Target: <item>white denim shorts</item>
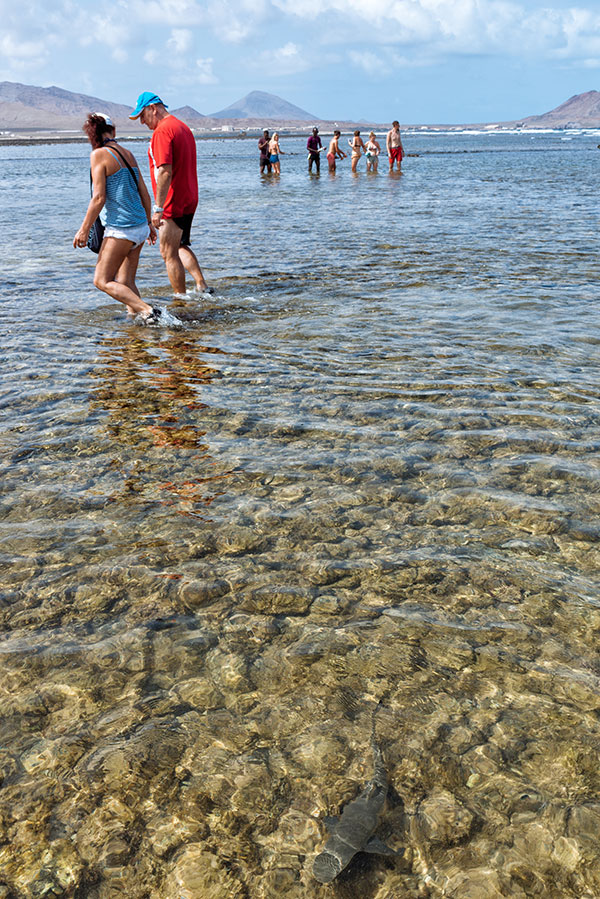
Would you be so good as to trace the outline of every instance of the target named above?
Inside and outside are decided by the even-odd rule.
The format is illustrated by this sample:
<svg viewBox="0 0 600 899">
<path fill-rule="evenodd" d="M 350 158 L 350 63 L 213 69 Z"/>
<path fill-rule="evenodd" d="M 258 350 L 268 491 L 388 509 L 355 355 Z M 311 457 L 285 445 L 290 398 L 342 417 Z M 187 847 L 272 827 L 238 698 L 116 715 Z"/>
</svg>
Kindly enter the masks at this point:
<svg viewBox="0 0 600 899">
<path fill-rule="evenodd" d="M 108 227 L 105 229 L 104 238 L 110 237 L 118 239 L 125 239 L 134 243 L 134 248 L 143 244 L 149 236 L 150 231 L 147 223 L 124 228 Z"/>
</svg>

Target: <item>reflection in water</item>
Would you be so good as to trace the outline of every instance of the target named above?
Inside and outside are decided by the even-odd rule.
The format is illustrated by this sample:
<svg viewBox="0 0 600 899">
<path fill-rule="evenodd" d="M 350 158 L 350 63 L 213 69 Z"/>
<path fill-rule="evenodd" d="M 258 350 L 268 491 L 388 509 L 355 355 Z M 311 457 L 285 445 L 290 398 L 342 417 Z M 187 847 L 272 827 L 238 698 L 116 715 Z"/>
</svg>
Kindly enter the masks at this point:
<svg viewBox="0 0 600 899">
<path fill-rule="evenodd" d="M 119 457 L 125 461 L 130 455 L 124 451 L 128 446 L 135 447 L 136 465 L 124 474 L 123 491 L 139 493 L 141 499 L 162 490 L 165 494 L 158 502 L 180 514 L 194 515 L 211 504 L 218 492 L 217 486 L 228 474 L 208 474 L 179 482 L 167 479 L 161 484 L 147 478 L 149 467 L 143 462 L 150 449 L 171 450 L 188 450 L 188 463 L 192 459 L 199 470 L 208 471 L 213 462 L 202 423 L 202 412 L 208 407 L 200 400 L 202 388 L 221 376 L 220 370 L 202 360 L 200 356 L 220 354 L 219 350 L 202 345 L 198 336 L 192 332 L 175 331 L 157 343 L 153 336 L 135 332 L 132 338 L 128 333 L 104 338 L 96 366 L 90 375 L 101 383 L 92 392 L 91 408 L 101 409 L 109 414 L 102 422 L 102 429 L 119 444 Z M 158 466 L 158 475 L 169 475 L 172 460 L 163 453 Z"/>
</svg>

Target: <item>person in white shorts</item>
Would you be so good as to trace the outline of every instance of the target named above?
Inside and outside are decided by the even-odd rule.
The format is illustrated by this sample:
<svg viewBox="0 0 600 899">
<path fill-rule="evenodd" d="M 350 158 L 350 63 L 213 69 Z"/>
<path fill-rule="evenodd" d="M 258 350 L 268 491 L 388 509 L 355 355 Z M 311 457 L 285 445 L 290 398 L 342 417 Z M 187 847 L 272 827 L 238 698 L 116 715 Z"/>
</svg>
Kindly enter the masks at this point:
<svg viewBox="0 0 600 899">
<path fill-rule="evenodd" d="M 159 319 L 160 311 L 142 300 L 136 284 L 136 275 L 141 249 L 145 241 L 153 245 L 158 237 L 151 221 L 151 200 L 134 156 L 130 151 L 117 145 L 114 125 L 109 116 L 101 113 L 90 113 L 83 127 L 93 148 L 90 157 L 93 192 L 85 217 L 73 241 L 74 247 L 86 247 L 89 231 L 103 207 L 106 207 L 106 226 L 94 277 L 94 285 L 125 305 L 130 314 L 139 314 L 149 324 Z"/>
</svg>

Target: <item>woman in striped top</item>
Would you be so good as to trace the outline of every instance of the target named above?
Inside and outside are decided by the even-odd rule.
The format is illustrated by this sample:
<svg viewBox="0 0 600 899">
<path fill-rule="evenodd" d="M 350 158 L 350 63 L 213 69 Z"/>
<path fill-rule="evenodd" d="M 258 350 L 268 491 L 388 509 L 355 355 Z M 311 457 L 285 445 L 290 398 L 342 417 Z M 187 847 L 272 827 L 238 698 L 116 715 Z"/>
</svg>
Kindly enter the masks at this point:
<svg viewBox="0 0 600 899">
<path fill-rule="evenodd" d="M 130 151 L 117 145 L 114 126 L 107 114 L 91 113 L 82 127 L 93 147 L 90 158 L 93 192 L 84 220 L 73 241 L 74 247 L 86 247 L 90 229 L 103 207 L 106 207 L 106 226 L 95 272 L 94 286 L 125 304 L 130 314 L 140 314 L 145 321 L 154 321 L 160 313 L 141 299 L 135 280 L 141 249 L 145 241 L 154 244 L 157 238 L 156 231 L 151 222 L 151 204 L 148 192 L 134 156 Z M 135 181 L 126 163 L 134 170 Z"/>
</svg>

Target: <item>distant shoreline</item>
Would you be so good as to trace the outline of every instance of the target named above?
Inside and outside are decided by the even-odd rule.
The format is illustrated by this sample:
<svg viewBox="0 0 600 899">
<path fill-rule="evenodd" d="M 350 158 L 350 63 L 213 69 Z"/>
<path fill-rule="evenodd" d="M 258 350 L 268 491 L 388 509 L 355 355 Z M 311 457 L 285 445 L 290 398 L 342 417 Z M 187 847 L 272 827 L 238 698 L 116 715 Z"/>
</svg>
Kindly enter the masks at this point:
<svg viewBox="0 0 600 899">
<path fill-rule="evenodd" d="M 532 134 L 551 131 L 562 132 L 573 130 L 577 131 L 598 130 L 593 126 L 570 129 L 563 127 L 512 127 L 486 124 L 488 125 L 430 125 L 401 126 L 402 133 L 432 134 L 441 133 L 462 133 L 470 131 L 492 134 L 510 133 L 515 134 Z M 23 129 L 23 133 L 19 135 L 18 130 L 0 134 L 0 146 L 26 146 L 72 144 L 88 144 L 88 138 L 83 134 L 46 131 L 36 134 L 28 129 Z M 195 138 L 200 141 L 217 140 L 225 141 L 234 140 L 256 140 L 262 133 L 258 130 L 243 133 L 214 131 L 206 132 L 196 131 L 192 128 Z M 148 142 L 150 138 L 149 134 L 134 134 L 118 133 L 119 140 L 133 142 Z M 307 132 L 295 129 L 286 130 L 281 128 L 279 133 L 287 138 L 306 137 Z M 365 125 L 361 123 L 361 131 L 373 130 L 381 135 L 388 130 L 387 126 L 375 125 Z M 333 128 L 325 126 L 319 130 L 323 136 L 333 134 Z M 342 129 L 342 134 L 352 134 L 353 128 Z"/>
</svg>

